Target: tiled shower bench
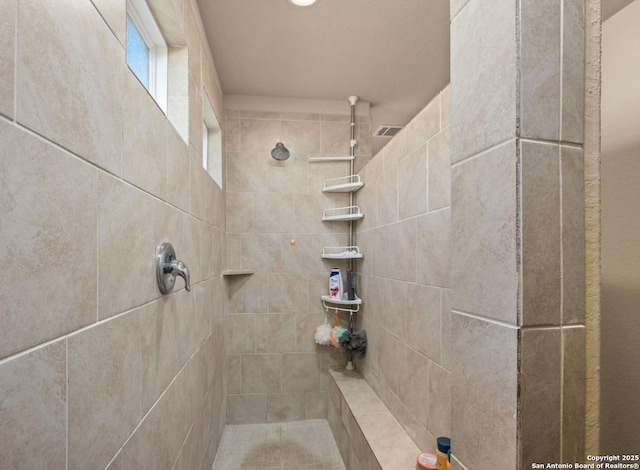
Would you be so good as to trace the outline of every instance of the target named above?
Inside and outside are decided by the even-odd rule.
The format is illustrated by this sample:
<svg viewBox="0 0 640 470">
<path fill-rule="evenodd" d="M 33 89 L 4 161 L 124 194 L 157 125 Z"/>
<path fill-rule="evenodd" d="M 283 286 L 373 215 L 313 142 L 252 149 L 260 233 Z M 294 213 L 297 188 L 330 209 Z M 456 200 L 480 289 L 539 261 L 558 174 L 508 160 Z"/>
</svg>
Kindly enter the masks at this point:
<svg viewBox="0 0 640 470">
<path fill-rule="evenodd" d="M 414 470 L 420 450 L 410 438 L 388 409 L 360 374 L 342 369 L 330 368 L 329 386 L 328 421 L 336 441 L 347 470 Z"/>
</svg>

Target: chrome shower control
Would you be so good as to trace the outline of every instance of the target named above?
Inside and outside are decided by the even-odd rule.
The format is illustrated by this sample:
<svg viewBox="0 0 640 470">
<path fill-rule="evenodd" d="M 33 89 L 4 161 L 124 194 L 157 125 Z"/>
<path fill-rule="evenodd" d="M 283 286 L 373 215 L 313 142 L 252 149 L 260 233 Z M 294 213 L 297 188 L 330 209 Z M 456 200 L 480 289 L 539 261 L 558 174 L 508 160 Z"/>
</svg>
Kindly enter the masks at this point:
<svg viewBox="0 0 640 470">
<path fill-rule="evenodd" d="M 188 267 L 181 261 L 176 259 L 176 255 L 173 246 L 169 243 L 164 243 L 157 248 L 156 255 L 156 275 L 159 288 L 162 294 L 167 294 L 171 292 L 175 284 L 176 276 L 182 277 L 185 282 L 185 289 L 190 292 L 190 276 Z"/>
</svg>

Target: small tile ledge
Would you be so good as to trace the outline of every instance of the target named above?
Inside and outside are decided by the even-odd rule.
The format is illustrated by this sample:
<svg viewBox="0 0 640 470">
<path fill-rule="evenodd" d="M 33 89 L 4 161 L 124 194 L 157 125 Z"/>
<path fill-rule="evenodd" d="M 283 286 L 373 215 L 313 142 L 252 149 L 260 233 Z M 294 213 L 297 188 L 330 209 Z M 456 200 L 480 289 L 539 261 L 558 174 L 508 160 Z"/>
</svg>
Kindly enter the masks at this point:
<svg viewBox="0 0 640 470">
<path fill-rule="evenodd" d="M 350 372 L 343 369 L 331 368 L 329 382 L 330 397 L 328 415 L 329 423 L 342 455 L 347 470 L 372 469 L 379 470 L 415 470 L 417 456 L 422 453 L 391 413 L 360 374 L 356 372 Z"/>
</svg>

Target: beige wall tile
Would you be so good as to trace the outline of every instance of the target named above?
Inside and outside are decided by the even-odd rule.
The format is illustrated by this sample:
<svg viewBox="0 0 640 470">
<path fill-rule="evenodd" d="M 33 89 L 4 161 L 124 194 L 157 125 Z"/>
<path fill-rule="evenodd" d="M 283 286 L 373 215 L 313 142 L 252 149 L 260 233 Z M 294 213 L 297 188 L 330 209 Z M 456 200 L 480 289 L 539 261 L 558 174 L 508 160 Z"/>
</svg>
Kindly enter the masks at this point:
<svg viewBox="0 0 640 470">
<path fill-rule="evenodd" d="M 516 7 L 514 3 L 506 4 L 499 0 L 491 0 L 484 2 L 472 1 L 457 16 L 451 27 L 451 75 L 455 77 L 457 82 L 452 97 L 452 162 L 456 162 L 509 139 L 515 136 L 516 128 L 517 43 L 516 38 Z"/>
<path fill-rule="evenodd" d="M 203 231 L 201 228 L 201 222 L 187 214 L 183 214 L 183 234 L 182 238 L 184 247 L 182 251 L 176 251 L 178 258 L 184 261 L 188 265 L 190 272 L 190 279 L 192 284 L 200 282 L 203 278 L 203 274 L 200 255 L 204 248 L 202 247 L 203 237 Z M 181 280 L 176 280 L 176 284 L 180 285 Z"/>
<path fill-rule="evenodd" d="M 242 118 L 240 122 L 241 150 L 245 152 L 261 152 L 265 159 L 270 157 L 270 151 L 275 147 L 276 143 L 282 141 L 281 134 L 281 122 L 278 120 L 256 119 L 246 119 Z"/>
<path fill-rule="evenodd" d="M 98 250 L 99 314 L 102 319 L 143 304 L 151 300 L 159 294 L 155 278 L 155 265 L 150 261 L 154 259 L 156 249 L 155 230 L 156 214 L 154 200 L 145 194 L 107 175 L 100 174 L 99 180 L 98 231 Z M 122 268 L 122 259 L 127 260 L 127 269 Z"/>
<path fill-rule="evenodd" d="M 441 355 L 440 365 L 450 371 L 451 369 L 452 344 L 451 325 L 451 317 L 452 315 L 450 299 L 450 289 L 441 289 Z"/>
<path fill-rule="evenodd" d="M 120 43 L 121 44 L 126 47 L 126 2 L 121 0 L 91 0 L 94 5 L 100 14 Z"/>
<path fill-rule="evenodd" d="M 408 297 L 410 285 L 405 282 L 388 279 L 380 279 L 378 284 L 379 290 L 379 296 L 375 299 L 379 304 L 380 308 L 379 325 L 396 337 L 405 342 L 406 336 L 408 303 L 411 299 Z"/>
<path fill-rule="evenodd" d="M 295 197 L 294 217 L 294 231 L 301 233 L 327 233 L 331 232 L 333 227 L 336 223 L 326 222 L 322 222 L 323 210 L 333 207 L 332 199 L 328 196 L 323 194 L 296 194 Z M 289 229 L 284 232 L 292 231 Z"/>
<path fill-rule="evenodd" d="M 269 311 L 269 276 L 265 274 L 255 274 L 250 276 L 240 276 L 236 278 L 231 278 L 227 281 L 229 301 L 229 313 L 265 313 Z"/>
<path fill-rule="evenodd" d="M 378 226 L 378 180 L 369 181 L 367 180 L 364 187 L 356 194 L 356 203 L 360 208 L 365 217 L 355 223 L 356 230 L 359 232 L 373 228 Z"/>
<path fill-rule="evenodd" d="M 127 468 L 149 468 L 170 470 L 177 457 L 188 431 L 191 422 L 190 415 L 187 420 L 187 407 L 190 403 L 188 373 L 181 373 L 176 380 L 145 417 L 126 444 L 124 448 L 124 463 Z"/>
<path fill-rule="evenodd" d="M 399 280 L 411 281 L 415 282 L 416 278 L 416 223 L 415 219 L 410 219 L 405 221 L 397 223 L 377 229 L 372 232 L 374 252 L 376 253 L 373 272 L 378 276 L 387 277 Z M 397 242 L 402 239 L 402 243 Z"/>
<path fill-rule="evenodd" d="M 281 387 L 281 374 L 284 374 L 283 361 L 283 356 L 280 354 L 260 354 L 256 355 L 243 355 L 241 361 L 241 387 L 242 393 L 248 393 L 253 394 L 286 391 Z M 283 376 L 282 382 L 285 382 Z"/>
<path fill-rule="evenodd" d="M 256 315 L 250 314 L 230 314 L 228 319 L 229 325 L 229 334 L 228 338 L 229 344 L 229 354 L 240 354 L 255 353 L 256 323 Z"/>
<path fill-rule="evenodd" d="M 327 409 L 329 397 L 327 391 L 311 391 L 305 393 L 305 419 L 327 419 Z"/>
<path fill-rule="evenodd" d="M 559 124 L 560 110 L 561 24 L 557 21 L 561 16 L 561 4 L 552 0 L 546 0 L 535 5 L 527 3 L 522 4 L 520 14 L 520 83 L 519 88 L 521 112 L 520 122 L 521 136 L 556 141 L 559 137 Z"/>
<path fill-rule="evenodd" d="M 239 394 L 241 390 L 241 355 L 229 355 L 227 377 L 227 392 L 230 394 Z"/>
<path fill-rule="evenodd" d="M 585 80 L 585 3 L 579 0 L 563 1 L 562 48 L 562 102 L 561 141 L 580 143 L 584 142 L 584 120 Z"/>
<path fill-rule="evenodd" d="M 174 293 L 140 309 L 142 335 L 141 339 L 142 349 L 142 408 L 144 413 L 148 410 L 173 379 L 181 367 L 186 361 L 189 352 L 189 327 L 187 319 L 191 312 L 182 307 L 182 294 Z"/>
<path fill-rule="evenodd" d="M 521 155 L 522 229 L 522 325 L 560 325 L 561 282 L 560 263 L 560 214 L 559 149 L 557 145 L 538 144 L 527 142 L 521 142 Z"/>
<path fill-rule="evenodd" d="M 62 340 L 0 365 L 0 394 L 3 398 L 0 407 L 0 419 L 3 423 L 0 429 L 0 458 L 3 467 L 8 469 L 29 468 L 66 468 L 66 422 L 67 410 L 66 341 Z"/>
<path fill-rule="evenodd" d="M 166 119 L 162 111 L 132 72 L 125 73 L 124 101 L 125 105 L 123 111 L 124 116 L 123 147 L 123 177 L 133 184 L 164 199 L 166 192 L 167 166 L 166 149 Z"/>
<path fill-rule="evenodd" d="M 20 6 L 18 22 L 18 35 L 20 39 L 17 68 L 20 79 L 17 83 L 17 119 L 20 123 L 88 160 L 113 173 L 120 174 L 121 168 L 123 117 L 121 111 L 120 95 L 123 88 L 125 66 L 124 51 L 91 3 L 86 1 L 67 4 L 37 0 Z M 69 20 L 73 19 L 74 28 L 69 28 Z M 55 100 L 51 99 L 52 93 L 56 96 Z"/>
<path fill-rule="evenodd" d="M 226 233 L 225 252 L 226 250 L 226 263 L 225 268 L 228 270 L 242 270 L 242 240 L 243 236 L 239 234 Z"/>
<path fill-rule="evenodd" d="M 317 121 L 287 121 L 285 120 L 281 122 L 281 140 L 290 151 L 297 154 L 320 153 L 320 137 L 321 124 Z"/>
<path fill-rule="evenodd" d="M 190 186 L 189 213 L 200 220 L 204 220 L 206 215 L 206 194 L 205 190 L 206 180 L 209 176 L 202 166 L 202 159 L 192 146 L 189 150 L 190 168 Z"/>
<path fill-rule="evenodd" d="M 203 98 L 201 93 L 200 82 L 198 78 L 192 72 L 189 76 L 188 85 L 189 89 L 189 141 L 190 145 L 195 151 L 198 156 L 200 161 L 202 161 L 203 124 Z M 198 58 L 193 56 L 199 52 L 191 47 L 189 49 L 189 66 L 192 67 L 192 65 Z"/>
<path fill-rule="evenodd" d="M 200 346 L 191 358 L 188 364 L 188 370 L 190 381 L 189 386 L 190 395 L 188 399 L 195 410 L 199 410 L 203 406 L 203 402 L 209 389 L 210 381 L 213 375 L 213 368 L 215 367 L 213 363 L 213 356 L 211 352 L 213 335 L 209 335 L 207 339 Z"/>
<path fill-rule="evenodd" d="M 407 132 L 405 128 L 392 138 L 392 140 L 382 149 L 383 157 L 383 171 L 385 172 L 396 166 L 398 162 L 408 154 L 408 149 Z"/>
<path fill-rule="evenodd" d="M 533 463 L 543 461 L 560 462 L 561 434 L 561 339 L 561 329 L 526 329 L 522 331 L 521 349 L 520 394 L 521 407 L 520 418 L 520 439 L 522 464 L 523 468 L 531 468 Z"/>
<path fill-rule="evenodd" d="M 456 166 L 452 169 L 451 258 L 451 292 L 452 308 L 516 324 L 517 318 L 516 214 L 516 143 L 512 141 L 468 162 Z"/>
<path fill-rule="evenodd" d="M 562 389 L 563 396 L 562 401 L 562 451 L 561 462 L 580 462 L 585 452 L 585 392 L 586 370 L 585 341 L 585 327 L 562 328 L 563 342 L 563 366 Z"/>
<path fill-rule="evenodd" d="M 562 183 L 562 262 L 562 297 L 562 324 L 584 323 L 585 317 L 585 284 L 584 195 L 583 151 L 577 148 L 561 147 Z"/>
<path fill-rule="evenodd" d="M 451 223 L 450 208 L 441 210 L 424 215 L 417 218 L 417 281 L 422 284 L 441 287 L 447 287 L 451 284 L 450 279 L 450 249 Z"/>
<path fill-rule="evenodd" d="M 429 396 L 430 388 L 425 385 L 429 384 L 429 360 L 424 356 L 416 352 L 409 348 L 402 347 L 401 354 L 401 358 L 404 362 L 404 366 L 398 365 L 404 369 L 402 384 L 399 388 L 399 397 L 402 402 L 408 409 L 411 415 L 417 419 L 426 427 L 429 415 Z"/>
<path fill-rule="evenodd" d="M 281 234 L 261 234 L 247 234 L 242 237 L 242 265 L 244 269 L 250 269 L 260 273 L 267 273 L 280 272 L 282 268 L 281 243 Z"/>
<path fill-rule="evenodd" d="M 428 158 L 428 146 L 424 144 L 398 163 L 398 178 L 397 182 L 398 198 L 398 214 L 400 220 L 428 212 L 428 170 L 427 166 Z"/>
<path fill-rule="evenodd" d="M 308 300 L 308 278 L 306 275 L 292 274 L 269 274 L 269 294 L 268 298 L 269 302 L 269 312 L 278 313 L 297 313 L 304 310 Z"/>
<path fill-rule="evenodd" d="M 302 392 L 323 390 L 327 388 L 325 380 L 323 388 L 321 378 L 326 375 L 322 369 L 321 355 L 314 353 L 288 353 L 282 355 L 282 392 Z"/>
<path fill-rule="evenodd" d="M 269 191 L 274 193 L 301 194 L 307 192 L 307 155 L 298 155 L 292 154 L 288 160 L 279 162 L 271 158 L 268 163 L 268 173 Z"/>
<path fill-rule="evenodd" d="M 385 381 L 387 385 L 394 393 L 398 393 L 401 370 L 400 366 L 402 359 L 402 354 L 404 347 L 400 341 L 392 335 L 381 329 L 378 338 L 378 356 L 381 378 Z"/>
<path fill-rule="evenodd" d="M 440 130 L 440 117 L 441 113 L 440 106 L 440 98 L 438 94 L 422 111 L 418 113 L 406 127 L 407 153 L 410 153 L 427 141 Z"/>
<path fill-rule="evenodd" d="M 0 300 L 3 306 L 3 314 L 0 318 L 0 358 L 54 338 L 96 321 L 97 282 L 95 277 L 96 267 L 96 243 L 97 171 L 10 124 L 0 120 L 0 205 L 2 216 L 0 227 L 0 255 L 5 261 L 5 268 L 11 273 L 0 286 Z M 51 276 L 51 267 L 70 263 L 74 269 L 58 270 L 55 276 Z"/>
<path fill-rule="evenodd" d="M 267 422 L 301 421 L 305 419 L 305 392 L 296 392 L 294 393 L 279 393 L 275 394 L 271 393 L 267 395 Z"/>
<path fill-rule="evenodd" d="M 377 219 L 378 225 L 386 225 L 398 221 L 398 168 L 395 166 L 385 171 L 378 180 L 378 191 L 377 198 L 378 202 L 377 213 Z"/>
<path fill-rule="evenodd" d="M 430 211 L 437 210 L 451 205 L 451 143 L 450 128 L 446 128 L 431 139 L 428 144 L 429 148 L 428 165 L 428 203 Z"/>
<path fill-rule="evenodd" d="M 349 155 L 350 149 L 350 126 L 349 122 L 331 122 L 323 121 L 321 124 L 321 153 L 328 154 Z"/>
<path fill-rule="evenodd" d="M 429 365 L 429 399 L 428 422 L 428 428 L 433 436 L 451 436 L 451 395 L 450 372 L 444 369 L 430 360 Z"/>
<path fill-rule="evenodd" d="M 451 84 L 449 84 L 443 90 L 440 95 L 441 103 L 441 128 L 443 129 L 450 125 L 451 119 Z"/>
<path fill-rule="evenodd" d="M 166 153 L 167 157 L 166 170 L 166 200 L 170 203 L 185 211 L 189 211 L 190 193 L 190 164 L 189 149 L 180 136 L 171 124 L 167 124 L 167 146 Z"/>
<path fill-rule="evenodd" d="M 226 172 L 227 176 L 226 183 L 226 190 L 234 192 L 243 192 L 247 191 L 260 192 L 268 192 L 268 178 L 264 178 L 268 173 L 270 156 L 264 153 L 232 152 L 226 152 L 226 165 L 227 163 Z"/>
<path fill-rule="evenodd" d="M 294 215 L 294 200 L 293 196 L 285 194 L 277 194 L 265 193 L 254 199 L 254 228 L 255 232 L 262 233 L 266 232 L 271 233 L 281 233 L 290 231 Z"/>
<path fill-rule="evenodd" d="M 318 195 L 323 188 L 325 180 L 333 178 L 348 176 L 350 167 L 348 162 L 322 162 L 320 163 L 309 163 L 307 166 L 307 174 L 306 193 L 316 195 Z"/>
<path fill-rule="evenodd" d="M 227 418 L 227 424 L 241 424 L 262 423 L 266 422 L 267 402 L 267 394 L 258 394 L 256 395 L 228 395 Z"/>
<path fill-rule="evenodd" d="M 72 337 L 68 341 L 68 354 L 69 446 L 69 469 L 102 468 L 106 466 L 141 419 L 140 319 L 140 311 L 134 311 Z"/>
<path fill-rule="evenodd" d="M 436 362 L 440 362 L 441 358 L 441 289 L 431 287 L 411 284 L 408 288 L 407 297 L 407 345 L 415 349 L 419 352 Z"/>
<path fill-rule="evenodd" d="M 122 452 L 119 452 L 106 469 L 107 470 L 122 470 L 124 469 L 123 464 L 123 457 Z"/>
<path fill-rule="evenodd" d="M 231 117 L 227 116 L 225 120 L 224 137 L 224 147 L 227 152 L 240 152 L 240 119 L 236 117 Z"/>
<path fill-rule="evenodd" d="M 295 319 L 296 315 L 290 314 L 260 314 L 256 316 L 256 353 L 263 353 L 292 352 L 296 350 L 296 344 L 295 337 L 291 334 L 295 327 Z"/>
<path fill-rule="evenodd" d="M 517 330 L 453 312 L 452 318 L 452 374 L 451 379 L 452 441 L 457 443 L 455 449 L 456 457 L 464 462 L 469 462 L 475 468 L 517 468 L 516 440 L 517 432 L 517 351 L 518 345 Z M 500 446 L 503 452 L 495 453 L 492 446 Z"/>
<path fill-rule="evenodd" d="M 0 93 L 0 113 L 11 118 L 14 116 L 15 82 L 15 54 L 16 42 L 15 40 L 17 0 L 9 0 L 4 2 L 0 6 Z"/>
<path fill-rule="evenodd" d="M 324 312 L 320 313 L 301 313 L 294 316 L 296 332 L 296 347 L 295 351 L 300 352 L 321 352 L 325 349 L 316 343 L 314 337 L 316 327 L 322 325 L 328 318 Z M 321 294 L 314 295 L 313 299 L 320 303 L 319 300 Z"/>
<path fill-rule="evenodd" d="M 452 21 L 470 0 L 451 0 L 450 5 L 450 15 Z"/>
<path fill-rule="evenodd" d="M 323 237 L 320 235 L 298 234 L 290 233 L 282 235 L 281 240 L 282 266 L 282 272 L 287 273 L 297 273 L 304 274 L 309 272 L 324 273 L 321 255 L 323 247 Z M 295 244 L 290 243 L 293 240 Z"/>
</svg>

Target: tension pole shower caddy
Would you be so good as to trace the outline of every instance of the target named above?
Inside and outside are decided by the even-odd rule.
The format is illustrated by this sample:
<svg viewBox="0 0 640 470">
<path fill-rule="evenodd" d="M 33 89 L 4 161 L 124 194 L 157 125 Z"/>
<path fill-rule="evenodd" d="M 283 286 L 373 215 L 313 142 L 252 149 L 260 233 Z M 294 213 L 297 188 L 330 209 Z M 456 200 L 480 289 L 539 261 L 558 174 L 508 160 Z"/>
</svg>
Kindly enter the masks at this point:
<svg viewBox="0 0 640 470">
<path fill-rule="evenodd" d="M 354 260 L 361 259 L 363 255 L 355 242 L 353 222 L 362 219 L 364 215 L 355 203 L 355 193 L 364 186 L 359 175 L 355 174 L 355 150 L 357 143 L 355 136 L 357 96 L 349 96 L 351 113 L 350 126 L 350 154 L 348 158 L 342 157 L 324 157 L 315 159 L 310 161 L 341 161 L 348 160 L 350 164 L 349 176 L 325 180 L 323 187 L 323 193 L 349 193 L 349 206 L 324 210 L 322 221 L 327 222 L 349 222 L 349 230 L 348 247 L 325 247 L 322 254 L 322 258 L 336 260 L 348 260 L 349 270 L 353 271 Z M 356 294 L 354 300 L 336 299 L 328 295 L 322 296 L 323 307 L 328 310 L 347 312 L 349 316 L 349 332 L 354 333 L 354 324 L 353 315 L 359 311 L 362 301 Z M 354 369 L 351 356 L 346 367 L 349 371 Z"/>
</svg>

